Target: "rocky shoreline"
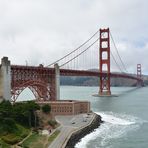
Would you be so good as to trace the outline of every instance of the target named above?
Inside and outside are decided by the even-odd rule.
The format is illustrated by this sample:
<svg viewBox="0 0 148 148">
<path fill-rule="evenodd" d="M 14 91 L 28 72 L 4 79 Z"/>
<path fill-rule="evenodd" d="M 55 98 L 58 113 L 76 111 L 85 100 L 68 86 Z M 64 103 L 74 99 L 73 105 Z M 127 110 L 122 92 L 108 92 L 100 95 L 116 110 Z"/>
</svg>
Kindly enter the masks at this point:
<svg viewBox="0 0 148 148">
<path fill-rule="evenodd" d="M 96 114 L 95 115 L 95 116 L 92 122 L 87 126 L 73 133 L 67 143 L 65 147 L 66 148 L 74 148 L 74 147 L 76 144 L 77 143 L 85 136 L 93 131 L 100 126 L 100 124 L 104 121 L 101 120 L 101 116 Z"/>
</svg>

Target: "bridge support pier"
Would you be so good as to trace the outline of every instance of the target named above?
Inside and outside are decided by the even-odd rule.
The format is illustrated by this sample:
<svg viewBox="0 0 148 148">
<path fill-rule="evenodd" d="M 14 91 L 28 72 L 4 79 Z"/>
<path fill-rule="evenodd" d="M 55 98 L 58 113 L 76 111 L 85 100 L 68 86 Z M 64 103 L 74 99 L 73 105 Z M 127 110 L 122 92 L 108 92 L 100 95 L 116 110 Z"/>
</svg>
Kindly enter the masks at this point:
<svg viewBox="0 0 148 148">
<path fill-rule="evenodd" d="M 10 60 L 9 62 L 8 57 L 4 57 L 1 59 L 0 74 L 0 102 L 3 100 L 10 100 L 11 98 L 11 73 Z"/>
<path fill-rule="evenodd" d="M 50 100 L 53 101 L 60 100 L 60 70 L 58 64 L 55 64 L 54 67 L 54 71 L 52 75 L 51 74 L 50 83 L 50 91 L 51 93 L 50 98 L 51 96 Z"/>
<path fill-rule="evenodd" d="M 55 98 L 56 100 L 60 100 L 60 72 L 59 65 L 57 64 L 54 65 L 55 71 Z"/>
<path fill-rule="evenodd" d="M 100 48 L 99 46 L 100 50 L 99 55 L 100 55 L 99 59 L 100 69 L 100 85 L 99 96 L 111 96 L 110 83 L 110 43 L 109 28 L 107 29 L 100 29 Z M 103 74 L 104 70 L 106 73 L 106 75 Z"/>
</svg>

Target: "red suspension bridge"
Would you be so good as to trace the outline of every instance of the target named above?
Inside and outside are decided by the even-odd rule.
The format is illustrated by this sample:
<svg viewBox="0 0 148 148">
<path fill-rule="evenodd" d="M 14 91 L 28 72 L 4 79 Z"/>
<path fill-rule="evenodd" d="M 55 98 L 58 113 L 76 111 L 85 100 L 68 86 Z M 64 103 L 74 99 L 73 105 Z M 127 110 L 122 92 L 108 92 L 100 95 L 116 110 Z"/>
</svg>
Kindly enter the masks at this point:
<svg viewBox="0 0 148 148">
<path fill-rule="evenodd" d="M 20 94 L 25 88 L 29 88 L 33 93 L 37 100 L 47 101 L 52 100 L 57 100 L 60 98 L 59 94 L 60 80 L 60 76 L 90 76 L 99 77 L 100 83 L 100 88 L 98 94 L 101 96 L 111 96 L 110 82 L 111 77 L 120 78 L 131 79 L 136 81 L 138 86 L 143 85 L 141 70 L 141 64 L 137 64 L 137 75 L 133 75 L 128 73 L 127 69 L 120 55 L 116 45 L 110 32 L 109 28 L 107 29 L 101 29 L 98 31 L 80 46 L 74 50 L 58 60 L 45 67 L 43 65 L 35 66 L 9 65 L 11 64 L 7 57 L 2 58 L 1 71 L 1 76 L 0 85 L 1 89 L 0 96 L 1 98 L 10 99 L 15 102 Z M 113 53 L 110 49 L 110 38 L 112 42 L 118 58 L 118 61 L 115 57 Z M 111 63 L 114 62 L 116 66 L 119 70 L 119 72 L 111 72 Z M 99 44 L 99 51 L 98 48 L 98 42 Z M 97 68 L 98 70 L 93 71 Z M 98 65 L 99 62 L 99 67 Z"/>
</svg>

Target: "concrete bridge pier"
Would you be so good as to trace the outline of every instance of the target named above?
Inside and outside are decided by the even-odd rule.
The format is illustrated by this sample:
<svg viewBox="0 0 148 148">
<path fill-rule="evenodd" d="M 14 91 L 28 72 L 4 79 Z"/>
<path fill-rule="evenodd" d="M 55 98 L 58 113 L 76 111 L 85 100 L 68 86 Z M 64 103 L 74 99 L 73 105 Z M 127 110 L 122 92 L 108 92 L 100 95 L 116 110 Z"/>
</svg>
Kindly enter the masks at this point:
<svg viewBox="0 0 148 148">
<path fill-rule="evenodd" d="M 55 101 L 60 99 L 60 72 L 59 65 L 56 63 L 54 66 L 54 71 L 52 75 L 51 74 L 50 83 L 50 89 L 51 95 L 50 98 L 51 96 L 50 100 L 52 101 Z"/>
<path fill-rule="evenodd" d="M 59 65 L 57 63 L 54 65 L 55 71 L 55 100 L 60 100 L 60 72 Z"/>
<path fill-rule="evenodd" d="M 11 71 L 10 60 L 9 62 L 8 57 L 4 57 L 1 59 L 0 72 L 0 102 L 3 100 L 11 100 Z"/>
</svg>

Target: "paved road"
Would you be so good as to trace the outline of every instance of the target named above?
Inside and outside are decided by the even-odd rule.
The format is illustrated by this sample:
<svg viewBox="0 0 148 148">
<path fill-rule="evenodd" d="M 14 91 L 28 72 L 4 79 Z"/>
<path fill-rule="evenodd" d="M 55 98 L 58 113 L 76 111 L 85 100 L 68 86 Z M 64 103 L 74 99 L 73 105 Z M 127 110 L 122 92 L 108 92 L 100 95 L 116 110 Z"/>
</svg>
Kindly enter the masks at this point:
<svg viewBox="0 0 148 148">
<path fill-rule="evenodd" d="M 56 116 L 56 120 L 62 125 L 59 128 L 60 132 L 61 131 L 59 135 L 57 137 L 50 145 L 48 148 L 64 148 L 64 144 L 67 139 L 68 141 L 68 137 L 72 134 L 71 133 L 74 131 L 86 126 L 86 125 L 90 124 L 94 116 L 94 114 L 86 115 L 88 114 L 78 114 L 80 115 L 70 116 Z"/>
</svg>

